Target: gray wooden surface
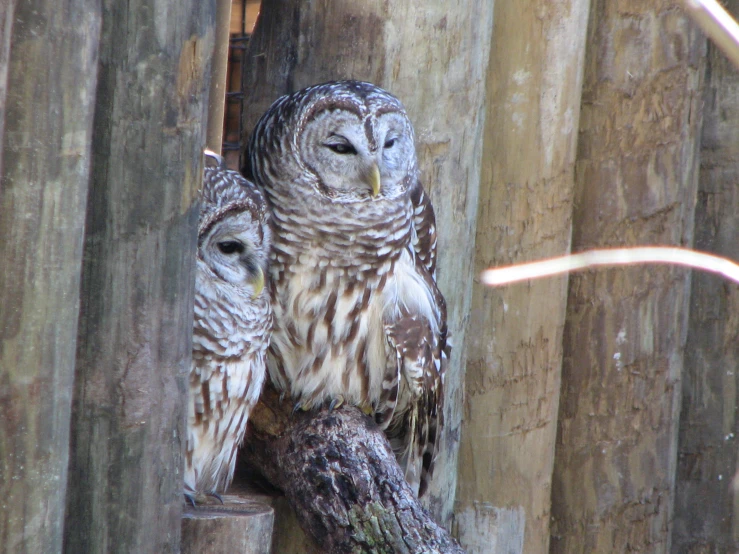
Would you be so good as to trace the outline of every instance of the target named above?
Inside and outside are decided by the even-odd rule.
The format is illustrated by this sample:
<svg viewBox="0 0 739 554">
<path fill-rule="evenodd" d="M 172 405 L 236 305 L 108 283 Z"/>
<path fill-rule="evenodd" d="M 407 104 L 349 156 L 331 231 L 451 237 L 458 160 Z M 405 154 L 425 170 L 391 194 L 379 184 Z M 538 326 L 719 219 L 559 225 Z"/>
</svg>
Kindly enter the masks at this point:
<svg viewBox="0 0 739 554">
<path fill-rule="evenodd" d="M 179 551 L 185 418 L 185 386 L 190 364 L 197 208 L 194 202 L 201 179 L 215 6 L 193 0 L 163 4 L 155 0 L 132 0 L 125 2 L 103 1 L 100 67 L 93 137 L 92 175 L 87 214 L 69 476 L 65 545 L 67 553 L 163 553 Z"/>
<path fill-rule="evenodd" d="M 10 1 L 0 2 L 0 200 L 0 552 L 19 553 L 60 552 L 62 538 L 79 295 L 80 269 L 88 179 L 100 19 L 96 1 L 72 0 L 62 3 L 55 0 Z"/>
<path fill-rule="evenodd" d="M 737 412 L 739 399 L 739 286 L 706 273 L 694 272 L 692 279 L 689 323 L 684 365 L 672 543 L 674 552 L 739 552 L 739 508 L 737 504 L 739 419 Z M 716 47 L 709 45 L 708 63 L 703 101 L 703 121 L 700 158 L 700 173 L 695 220 L 695 248 L 739 261 L 739 117 L 739 72 Z M 724 3 L 734 17 L 739 16 L 739 1 L 733 0 Z"/>
</svg>

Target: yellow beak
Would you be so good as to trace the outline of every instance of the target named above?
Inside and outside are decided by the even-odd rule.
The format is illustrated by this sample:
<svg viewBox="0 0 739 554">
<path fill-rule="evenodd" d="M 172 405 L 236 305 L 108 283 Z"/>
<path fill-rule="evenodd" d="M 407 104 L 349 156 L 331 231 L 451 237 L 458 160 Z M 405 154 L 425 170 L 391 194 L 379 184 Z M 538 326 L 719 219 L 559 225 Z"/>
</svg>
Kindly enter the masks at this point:
<svg viewBox="0 0 739 554">
<path fill-rule="evenodd" d="M 372 196 L 375 197 L 379 194 L 381 187 L 381 178 L 379 168 L 375 162 L 368 173 L 367 178 L 367 182 L 370 186 L 372 190 Z"/>
<path fill-rule="evenodd" d="M 257 266 L 257 271 L 253 278 L 250 281 L 254 289 L 252 296 L 253 300 L 257 298 L 264 288 L 265 283 L 265 279 L 264 274 L 260 266 Z"/>
</svg>

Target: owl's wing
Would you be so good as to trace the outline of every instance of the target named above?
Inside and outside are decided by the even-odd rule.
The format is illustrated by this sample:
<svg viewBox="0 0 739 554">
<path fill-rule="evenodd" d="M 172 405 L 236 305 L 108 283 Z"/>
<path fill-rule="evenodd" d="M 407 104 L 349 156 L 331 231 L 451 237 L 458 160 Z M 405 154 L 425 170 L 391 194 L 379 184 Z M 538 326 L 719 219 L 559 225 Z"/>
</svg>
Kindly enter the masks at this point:
<svg viewBox="0 0 739 554">
<path fill-rule="evenodd" d="M 438 449 L 440 433 L 442 426 L 443 391 L 442 377 L 445 361 L 445 353 L 439 349 L 439 339 L 429 321 L 423 316 L 405 314 L 391 325 L 386 326 L 386 338 L 395 356 L 395 377 L 392 381 L 386 378 L 383 392 L 387 391 L 391 401 L 385 403 L 385 411 L 378 412 L 378 423 L 387 428 L 386 432 L 401 464 L 405 469 L 407 480 L 420 496 L 425 492 L 432 472 L 434 459 Z M 388 368 L 388 378 L 392 371 Z"/>
<path fill-rule="evenodd" d="M 436 262 L 436 250 L 437 240 L 435 216 L 433 207 L 419 180 L 416 178 L 410 190 L 410 197 L 413 208 L 412 232 L 412 245 L 416 259 L 427 270 L 431 277 L 435 280 Z"/>
</svg>

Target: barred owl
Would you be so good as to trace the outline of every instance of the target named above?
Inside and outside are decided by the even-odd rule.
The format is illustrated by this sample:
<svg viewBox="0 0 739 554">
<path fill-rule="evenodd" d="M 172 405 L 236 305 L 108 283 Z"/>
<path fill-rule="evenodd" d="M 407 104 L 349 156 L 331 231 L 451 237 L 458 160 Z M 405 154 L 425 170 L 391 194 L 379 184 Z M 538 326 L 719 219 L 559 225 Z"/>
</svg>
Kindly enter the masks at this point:
<svg viewBox="0 0 739 554">
<path fill-rule="evenodd" d="M 442 384 L 449 353 L 445 302 L 435 282 L 436 233 L 434 211 L 418 177 L 413 128 L 400 100 L 368 82 L 340 81 L 313 86 L 277 100 L 256 125 L 250 141 L 247 172 L 266 193 L 273 212 L 274 239 L 270 262 L 275 328 L 268 356 L 268 374 L 278 388 L 290 393 L 305 410 L 325 403 L 348 402 L 371 414 L 385 431 L 408 480 L 420 496 L 425 492 L 437 449 L 442 421 Z"/>
<path fill-rule="evenodd" d="M 237 448 L 243 439 L 249 415 L 259 396 L 266 374 L 265 359 L 272 328 L 272 312 L 268 288 L 265 284 L 271 238 L 268 206 L 262 193 L 238 173 L 222 168 L 222 158 L 212 155 L 219 167 L 205 167 L 201 195 L 201 210 L 198 229 L 192 365 L 189 377 L 188 424 L 185 476 L 185 494 L 194 505 L 196 496 L 211 494 L 216 496 L 229 485 L 233 475 Z"/>
</svg>

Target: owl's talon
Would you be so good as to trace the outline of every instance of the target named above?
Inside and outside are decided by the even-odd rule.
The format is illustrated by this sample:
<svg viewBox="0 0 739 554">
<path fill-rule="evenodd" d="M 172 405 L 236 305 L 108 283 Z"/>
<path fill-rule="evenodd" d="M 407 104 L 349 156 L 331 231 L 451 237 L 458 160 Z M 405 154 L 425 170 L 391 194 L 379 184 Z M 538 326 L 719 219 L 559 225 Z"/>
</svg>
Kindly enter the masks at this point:
<svg viewBox="0 0 739 554">
<path fill-rule="evenodd" d="M 223 497 L 222 499 L 221 495 L 214 491 L 212 491 L 207 493 L 206 492 L 207 496 L 217 499 L 220 503 L 222 505 L 224 504 Z"/>
<path fill-rule="evenodd" d="M 298 401 L 299 402 L 296 402 L 293 408 L 292 413 L 293 417 L 299 410 L 303 409 L 302 402 Z"/>
<path fill-rule="evenodd" d="M 191 493 L 185 492 L 184 495 L 186 502 L 189 502 L 193 508 L 197 506 L 196 505 L 195 495 Z"/>
<path fill-rule="evenodd" d="M 344 400 L 343 396 L 339 395 L 334 398 L 331 401 L 328 408 L 329 413 L 344 404 Z"/>
</svg>

